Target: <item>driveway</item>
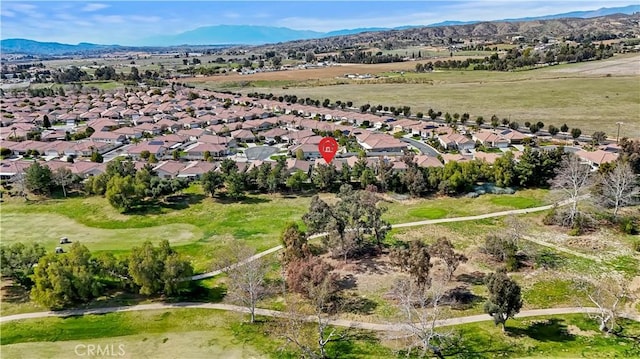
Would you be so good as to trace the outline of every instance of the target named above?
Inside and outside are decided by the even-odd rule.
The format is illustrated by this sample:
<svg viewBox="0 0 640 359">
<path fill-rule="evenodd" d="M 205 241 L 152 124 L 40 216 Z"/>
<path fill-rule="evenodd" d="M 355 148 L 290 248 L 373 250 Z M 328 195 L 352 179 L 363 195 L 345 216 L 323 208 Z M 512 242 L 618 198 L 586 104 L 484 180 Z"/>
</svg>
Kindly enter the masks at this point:
<svg viewBox="0 0 640 359">
<path fill-rule="evenodd" d="M 264 160 L 268 159 L 272 155 L 277 153 L 280 151 L 278 148 L 269 146 L 258 146 L 254 147 L 246 148 L 244 152 L 246 156 L 247 160 Z"/>
<path fill-rule="evenodd" d="M 400 139 L 403 142 L 408 143 L 413 146 L 417 148 L 422 154 L 431 155 L 429 156 L 437 157 L 440 153 L 432 147 L 422 142 L 410 138 L 406 138 L 404 137 Z"/>
</svg>

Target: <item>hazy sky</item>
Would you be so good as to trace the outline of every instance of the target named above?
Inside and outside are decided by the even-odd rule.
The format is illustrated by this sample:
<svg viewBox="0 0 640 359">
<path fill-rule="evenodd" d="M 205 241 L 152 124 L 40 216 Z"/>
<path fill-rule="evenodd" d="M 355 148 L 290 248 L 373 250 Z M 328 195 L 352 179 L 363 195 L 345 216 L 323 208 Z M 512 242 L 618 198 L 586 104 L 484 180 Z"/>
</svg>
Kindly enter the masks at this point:
<svg viewBox="0 0 640 359">
<path fill-rule="evenodd" d="M 155 35 L 175 34 L 202 26 L 215 25 L 263 25 L 288 27 L 294 29 L 324 31 L 363 27 L 393 27 L 405 25 L 424 25 L 449 20 L 491 20 L 546 15 L 564 12 L 622 6 L 637 4 L 636 0 L 619 1 L 615 0 L 543 1 L 494 0 L 458 1 L 235 1 L 231 2 L 215 1 L 102 1 L 98 2 L 76 1 L 27 1 L 1 0 L 0 5 L 0 38 L 26 38 L 41 41 L 53 41 L 67 43 L 89 42 L 103 44 L 138 45 L 141 39 Z"/>
</svg>

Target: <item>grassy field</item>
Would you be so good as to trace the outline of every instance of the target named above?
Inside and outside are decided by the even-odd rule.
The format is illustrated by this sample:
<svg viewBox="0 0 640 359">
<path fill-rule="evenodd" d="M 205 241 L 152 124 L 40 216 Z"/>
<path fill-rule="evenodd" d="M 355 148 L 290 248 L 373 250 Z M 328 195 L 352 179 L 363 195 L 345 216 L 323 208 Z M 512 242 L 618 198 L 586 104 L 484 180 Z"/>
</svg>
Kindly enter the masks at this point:
<svg viewBox="0 0 640 359">
<path fill-rule="evenodd" d="M 281 351 L 283 340 L 276 335 L 278 326 L 276 320 L 266 319 L 255 325 L 243 323 L 244 317 L 238 314 L 212 310 L 190 309 L 181 309 L 169 311 L 150 311 L 107 314 L 103 315 L 65 318 L 46 318 L 7 323 L 0 325 L 3 334 L 1 339 L 3 357 L 20 358 L 63 358 L 73 356 L 77 345 L 112 345 L 117 349 L 122 344 L 127 357 L 143 357 L 150 356 L 162 358 L 183 357 L 244 358 L 295 357 L 291 352 Z M 491 321 L 444 328 L 458 334 L 460 341 L 456 347 L 445 351 L 448 357 L 465 358 L 525 357 L 532 358 L 565 357 L 607 358 L 612 357 L 637 357 L 640 353 L 640 348 L 632 337 L 640 334 L 640 323 L 626 322 L 623 334 L 627 337 L 605 336 L 598 333 L 596 324 L 581 315 L 530 318 L 507 321 L 507 333 L 502 333 Z M 362 332 L 359 339 L 339 345 L 330 345 L 329 352 L 345 358 L 372 358 L 400 356 L 405 357 L 403 353 L 393 352 L 403 344 L 397 340 L 377 340 L 370 334 Z"/>
<path fill-rule="evenodd" d="M 510 72 L 463 71 L 441 71 L 419 74 L 407 72 L 401 75 L 396 71 L 407 71 L 415 68 L 415 62 L 374 65 L 349 65 L 318 69 L 265 73 L 248 76 L 233 75 L 194 79 L 190 80 L 201 87 L 230 89 L 245 92 L 257 91 L 279 95 L 289 94 L 323 100 L 327 97 L 331 100 L 353 101 L 357 105 L 368 103 L 391 106 L 406 105 L 411 107 L 413 113 L 426 112 L 430 108 L 444 112 L 470 113 L 472 117 L 481 116 L 488 118 L 495 114 L 501 118 L 508 118 L 519 123 L 541 121 L 547 125 L 553 124 L 559 127 L 564 123 L 582 129 L 583 133 L 590 134 L 596 131 L 605 131 L 611 138 L 615 137 L 617 129 L 616 122 L 622 121 L 621 136 L 640 137 L 640 123 L 637 119 L 640 112 L 640 88 L 636 65 L 639 55 L 621 55 L 605 61 L 555 66 L 528 71 Z M 368 81 L 352 81 L 340 79 L 346 73 L 367 73 L 380 74 L 388 78 Z"/>
<path fill-rule="evenodd" d="M 457 198 L 447 197 L 432 199 L 411 200 L 407 201 L 386 203 L 388 210 L 384 217 L 392 223 L 399 223 L 432 219 L 469 216 L 515 209 L 531 208 L 548 204 L 547 200 L 548 190 L 524 190 L 512 195 L 496 195 L 488 194 L 475 198 L 461 197 Z"/>
<path fill-rule="evenodd" d="M 149 311 L 107 314 L 103 315 L 65 318 L 48 318 L 8 323 L 0 325 L 3 334 L 1 340 L 3 357 L 20 358 L 66 358 L 73 356 L 76 345 L 80 344 L 123 345 L 128 358 L 150 357 L 161 358 L 197 358 L 202 357 L 225 358 L 296 358 L 294 354 L 283 349 L 284 340 L 277 337 L 277 324 L 268 320 L 252 325 L 245 323 L 246 316 L 222 311 L 195 309 L 179 309 L 168 311 Z M 334 345 L 329 351 L 334 354 L 338 350 L 349 357 L 370 358 L 389 355 L 391 351 L 378 345 L 375 340 L 357 340 L 348 345 Z"/>
</svg>

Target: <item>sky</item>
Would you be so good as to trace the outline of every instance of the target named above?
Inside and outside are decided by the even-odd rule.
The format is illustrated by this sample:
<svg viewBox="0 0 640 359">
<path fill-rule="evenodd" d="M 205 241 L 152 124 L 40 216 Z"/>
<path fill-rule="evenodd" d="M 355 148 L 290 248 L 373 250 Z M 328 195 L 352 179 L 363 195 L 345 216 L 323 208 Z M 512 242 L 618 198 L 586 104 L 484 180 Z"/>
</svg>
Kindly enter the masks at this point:
<svg viewBox="0 0 640 359">
<path fill-rule="evenodd" d="M 82 1 L 29 1 L 1 0 L 0 5 L 0 38 L 25 38 L 40 41 L 50 41 L 73 44 L 84 42 L 103 44 L 140 45 L 142 39 L 158 35 L 172 35 L 204 26 L 221 25 L 260 25 L 286 27 L 299 30 L 327 31 L 365 27 L 394 27 L 408 25 L 426 25 L 447 20 L 467 21 L 474 20 L 483 21 L 544 15 L 637 4 L 636 0 L 619 1 L 615 0 L 533 1 L 506 0 L 444 1 L 223 1 L 103 1 L 96 2 Z"/>
</svg>

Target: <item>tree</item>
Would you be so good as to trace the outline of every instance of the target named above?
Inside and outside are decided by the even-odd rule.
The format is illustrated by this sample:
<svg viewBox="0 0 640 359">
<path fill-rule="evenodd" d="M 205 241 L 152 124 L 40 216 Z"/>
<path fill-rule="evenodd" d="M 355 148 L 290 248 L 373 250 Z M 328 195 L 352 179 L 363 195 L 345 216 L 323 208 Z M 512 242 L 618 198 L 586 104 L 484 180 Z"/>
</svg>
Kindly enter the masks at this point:
<svg viewBox="0 0 640 359">
<path fill-rule="evenodd" d="M 597 131 L 592 134 L 592 140 L 597 144 L 601 144 L 605 142 L 607 137 L 604 131 Z"/>
<path fill-rule="evenodd" d="M 599 196 L 603 202 L 614 209 L 612 213 L 616 218 L 620 207 L 631 205 L 637 202 L 640 195 L 640 187 L 637 178 L 628 162 L 617 162 L 616 166 L 611 172 L 601 175 L 598 181 L 599 185 Z"/>
<path fill-rule="evenodd" d="M 49 193 L 49 191 L 52 179 L 52 173 L 49 167 L 41 165 L 38 161 L 34 161 L 25 171 L 25 184 L 27 189 L 32 192 L 36 194 L 45 194 Z"/>
<path fill-rule="evenodd" d="M 292 291 L 300 294 L 308 298 L 313 298 L 315 287 L 324 286 L 324 289 L 333 294 L 338 291 L 337 282 L 338 278 L 336 273 L 332 273 L 334 268 L 319 257 L 315 256 L 307 256 L 303 258 L 290 261 L 286 266 L 285 277 L 287 287 Z"/>
<path fill-rule="evenodd" d="M 571 130 L 571 135 L 573 139 L 576 139 L 580 137 L 582 133 L 580 129 L 578 128 L 574 128 L 572 129 Z"/>
<path fill-rule="evenodd" d="M 10 245 L 6 245 L 0 246 L 0 272 L 3 277 L 9 277 L 19 284 L 25 287 L 30 287 L 32 283 L 30 276 L 34 273 L 34 267 L 46 253 L 45 248 L 38 243 L 30 243 L 26 245 L 20 242 L 17 242 Z"/>
<path fill-rule="evenodd" d="M 213 197 L 218 189 L 222 187 L 224 183 L 224 179 L 222 175 L 218 172 L 212 170 L 203 174 L 201 180 L 201 184 L 205 193 L 209 193 Z"/>
<path fill-rule="evenodd" d="M 632 169 L 636 174 L 640 174 L 640 140 L 631 140 L 625 137 L 620 140 L 621 155 L 621 159 L 629 163 Z"/>
<path fill-rule="evenodd" d="M 68 186 L 74 182 L 74 176 L 70 169 L 65 167 L 60 167 L 52 173 L 52 179 L 54 183 L 62 188 L 64 197 L 67 197 L 67 193 L 66 190 L 67 186 Z"/>
<path fill-rule="evenodd" d="M 323 164 L 318 164 L 320 165 L 315 166 L 312 175 L 312 181 L 317 188 L 321 191 L 327 191 L 337 179 L 337 172 L 335 166 L 332 164 L 327 165 Z"/>
<path fill-rule="evenodd" d="M 569 128 L 566 123 L 564 124 L 560 127 L 560 131 L 562 132 L 566 132 L 564 133 L 568 132 Z"/>
<path fill-rule="evenodd" d="M 62 254 L 51 253 L 41 258 L 34 271 L 34 286 L 31 291 L 31 296 L 34 301 L 50 309 L 61 309 L 73 304 L 86 302 L 100 294 L 101 286 L 96 277 L 97 271 L 91 260 L 91 255 L 88 249 L 76 241 L 71 246 L 69 252 Z"/>
<path fill-rule="evenodd" d="M 576 290 L 584 295 L 596 306 L 597 310 L 588 314 L 590 318 L 595 319 L 599 322 L 599 328 L 602 332 L 609 333 L 617 328 L 617 319 L 622 306 L 627 299 L 631 299 L 631 294 L 628 287 L 628 281 L 619 274 L 613 274 L 609 273 L 596 276 L 588 276 L 576 279 Z"/>
<path fill-rule="evenodd" d="M 421 350 L 416 356 L 420 358 L 427 358 L 429 352 L 441 359 L 445 359 L 442 353 L 443 346 L 447 346 L 447 340 L 454 335 L 450 331 L 436 330 L 438 320 L 442 318 L 441 302 L 444 297 L 445 291 L 445 284 L 438 282 L 429 287 L 420 286 L 409 280 L 399 279 L 394 284 L 392 294 L 399 306 L 402 323 L 407 329 L 411 342 L 409 351 L 406 356 L 413 357 L 411 351 L 412 347 L 417 347 Z"/>
<path fill-rule="evenodd" d="M 337 288 L 335 274 L 328 274 L 327 267 L 314 265 L 314 272 L 320 275 L 317 281 L 309 281 L 305 282 L 307 296 L 311 301 L 310 307 L 305 305 L 300 301 L 292 298 L 286 302 L 288 310 L 286 323 L 280 332 L 287 342 L 293 344 L 302 351 L 305 357 L 322 359 L 328 358 L 327 347 L 329 343 L 344 340 L 347 335 L 347 331 L 339 331 L 334 327 L 329 326 L 331 315 L 337 311 L 335 300 L 335 295 Z M 315 325 L 312 331 L 307 330 L 309 318 L 314 318 Z M 318 263 L 323 263 L 319 258 L 313 257 L 318 259 Z"/>
<path fill-rule="evenodd" d="M 187 261 L 182 259 L 171 247 L 167 240 L 162 240 L 157 248 L 149 241 L 144 242 L 142 246 L 132 248 L 131 254 L 128 264 L 128 271 L 134 283 L 139 289 L 139 293 L 143 295 L 151 295 L 161 293 L 168 295 L 174 295 L 188 289 L 190 281 L 185 279 L 190 277 L 193 273 L 192 265 Z"/>
<path fill-rule="evenodd" d="M 557 135 L 557 134 L 560 130 L 556 127 L 554 125 L 550 125 L 548 128 L 548 132 L 553 136 Z"/>
<path fill-rule="evenodd" d="M 45 114 L 43 117 L 43 127 L 47 129 L 50 128 L 51 128 L 51 123 L 49 118 L 48 115 Z"/>
<path fill-rule="evenodd" d="M 553 181 L 552 188 L 558 190 L 564 199 L 569 201 L 569 211 L 566 217 L 562 219 L 562 224 L 566 226 L 574 226 L 578 212 L 578 203 L 583 199 L 591 185 L 591 174 L 590 167 L 582 163 L 576 155 L 569 154 L 562 162 L 558 173 Z"/>
<path fill-rule="evenodd" d="M 475 121 L 478 127 L 480 127 L 484 124 L 484 120 L 483 116 L 478 116 Z"/>
<path fill-rule="evenodd" d="M 492 317 L 496 325 L 501 325 L 503 332 L 505 329 L 505 322 L 519 312 L 523 304 L 521 297 L 521 289 L 519 285 L 507 275 L 505 271 L 498 271 L 488 275 L 486 281 L 489 294 L 489 299 L 485 302 L 484 311 Z"/>
<path fill-rule="evenodd" d="M 103 161 L 104 160 L 102 155 L 97 151 L 93 151 L 90 158 L 91 162 L 102 163 Z"/>
<path fill-rule="evenodd" d="M 105 194 L 107 199 L 112 206 L 121 212 L 127 212 L 139 201 L 138 194 L 136 190 L 134 178 L 130 176 L 122 177 L 118 174 L 117 174 L 108 181 Z"/>
<path fill-rule="evenodd" d="M 266 282 L 266 276 L 270 269 L 270 264 L 264 257 L 256 258 L 252 258 L 255 254 L 255 250 L 248 246 L 237 241 L 233 241 L 221 257 L 222 259 L 219 264 L 227 275 L 229 280 L 227 281 L 228 293 L 233 300 L 248 308 L 250 313 L 250 322 L 255 323 L 255 311 L 258 301 L 263 299 L 268 294 L 268 290 Z"/>
<path fill-rule="evenodd" d="M 303 185 L 308 179 L 308 177 L 306 173 L 300 170 L 298 170 L 295 172 L 287 179 L 286 184 L 291 190 L 295 191 L 299 191 L 301 190 Z"/>
<path fill-rule="evenodd" d="M 504 155 L 497 158 L 494 163 L 493 168 L 493 176 L 496 186 L 505 187 L 513 185 L 516 180 L 516 164 L 513 153 L 512 151 L 507 151 Z"/>
<path fill-rule="evenodd" d="M 408 246 L 402 246 L 395 249 L 394 250 L 391 255 L 393 263 L 400 267 L 401 271 L 406 270 L 414 281 L 419 287 L 428 287 L 431 281 L 430 276 L 430 270 L 432 266 L 430 262 L 431 257 L 429 251 L 429 247 L 419 240 L 410 241 Z"/>
<path fill-rule="evenodd" d="M 282 261 L 285 266 L 292 261 L 308 258 L 311 254 L 308 247 L 308 241 L 304 232 L 302 232 L 296 223 L 289 223 L 285 228 L 281 235 L 280 240 L 284 248 L 282 256 Z"/>
<path fill-rule="evenodd" d="M 228 196 L 234 199 L 239 199 L 244 196 L 245 186 L 244 179 L 242 174 L 238 172 L 232 172 L 231 174 L 227 175 L 224 182 L 225 184 L 226 192 Z"/>
<path fill-rule="evenodd" d="M 454 250 L 453 244 L 447 239 L 443 237 L 439 237 L 434 244 L 429 247 L 430 256 L 439 258 L 445 263 L 444 278 L 445 282 L 450 281 L 459 264 L 467 261 L 467 257 L 462 254 L 456 253 Z"/>
</svg>

